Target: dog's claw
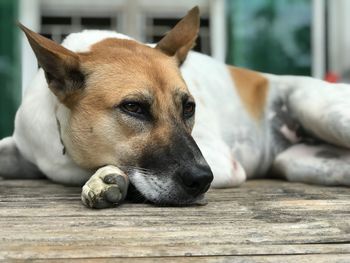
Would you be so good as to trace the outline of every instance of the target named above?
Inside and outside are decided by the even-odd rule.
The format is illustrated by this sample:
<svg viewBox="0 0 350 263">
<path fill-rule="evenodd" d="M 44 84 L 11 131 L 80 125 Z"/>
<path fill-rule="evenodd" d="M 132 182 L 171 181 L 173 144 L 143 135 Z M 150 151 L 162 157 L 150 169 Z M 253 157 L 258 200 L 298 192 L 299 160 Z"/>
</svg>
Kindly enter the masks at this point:
<svg viewBox="0 0 350 263">
<path fill-rule="evenodd" d="M 128 186 L 128 180 L 126 175 L 118 168 L 114 166 L 106 166 L 96 171 L 96 172 L 86 183 L 83 187 L 81 197 L 83 202 L 87 207 L 100 209 L 103 208 L 113 207 L 117 205 L 122 201 L 123 201 L 126 195 Z"/>
</svg>

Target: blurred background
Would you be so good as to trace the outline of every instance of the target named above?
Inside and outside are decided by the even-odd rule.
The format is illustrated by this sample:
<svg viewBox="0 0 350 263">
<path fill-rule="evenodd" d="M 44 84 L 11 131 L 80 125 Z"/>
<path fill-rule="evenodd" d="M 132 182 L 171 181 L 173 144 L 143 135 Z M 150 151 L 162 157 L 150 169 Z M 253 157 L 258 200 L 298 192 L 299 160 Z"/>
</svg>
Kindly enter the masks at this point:
<svg viewBox="0 0 350 263">
<path fill-rule="evenodd" d="M 60 43 L 69 33 L 87 29 L 102 29 L 115 30 L 146 42 L 157 42 L 192 6 L 199 5 L 201 12 L 201 30 L 195 50 L 208 54 L 223 62 L 260 71 L 281 74 L 309 75 L 334 82 L 341 81 L 349 82 L 350 62 L 350 30 L 345 30 L 350 23 L 350 0 L 344 0 L 175 0 L 26 0 L 0 0 L 0 138 L 10 135 L 13 130 L 14 116 L 24 90 L 37 70 L 36 60 L 26 40 L 15 25 L 18 20 L 31 29 Z"/>
</svg>

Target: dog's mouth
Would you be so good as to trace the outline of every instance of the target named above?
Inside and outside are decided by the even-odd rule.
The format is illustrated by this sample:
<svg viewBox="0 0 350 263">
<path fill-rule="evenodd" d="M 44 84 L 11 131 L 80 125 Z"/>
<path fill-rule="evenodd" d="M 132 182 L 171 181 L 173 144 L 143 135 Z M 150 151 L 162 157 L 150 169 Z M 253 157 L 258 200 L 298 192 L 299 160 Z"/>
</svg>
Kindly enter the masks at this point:
<svg viewBox="0 0 350 263">
<path fill-rule="evenodd" d="M 129 201 L 134 203 L 138 203 L 147 204 L 147 203 L 154 204 L 158 206 L 171 206 L 175 207 L 190 206 L 203 206 L 208 204 L 204 194 L 200 196 L 195 200 L 187 202 L 177 202 L 179 203 L 171 202 L 156 202 L 149 200 L 131 183 L 130 182 L 126 198 Z"/>
<path fill-rule="evenodd" d="M 128 171 L 128 174 L 130 181 L 129 187 L 127 195 L 127 200 L 138 203 L 150 203 L 154 204 L 158 206 L 198 206 L 207 204 L 204 193 L 197 196 L 192 196 L 188 194 L 174 181 L 168 176 L 145 173 L 146 172 L 135 169 Z"/>
</svg>

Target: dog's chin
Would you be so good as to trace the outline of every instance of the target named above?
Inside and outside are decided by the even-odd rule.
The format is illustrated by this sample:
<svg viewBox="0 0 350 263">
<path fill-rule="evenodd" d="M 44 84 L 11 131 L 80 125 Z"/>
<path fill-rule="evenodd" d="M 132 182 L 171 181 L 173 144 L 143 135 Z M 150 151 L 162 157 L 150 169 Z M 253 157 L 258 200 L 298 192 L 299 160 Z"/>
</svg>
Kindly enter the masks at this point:
<svg viewBox="0 0 350 263">
<path fill-rule="evenodd" d="M 143 177 L 140 177 L 140 175 L 129 176 L 130 180 L 129 188 L 128 190 L 127 199 L 133 202 L 144 203 L 149 202 L 154 204 L 158 206 L 188 206 L 203 205 L 207 204 L 203 194 L 193 197 L 187 194 L 183 193 L 174 187 L 168 188 L 166 187 L 162 188 L 158 186 L 160 185 L 153 184 Z"/>
</svg>

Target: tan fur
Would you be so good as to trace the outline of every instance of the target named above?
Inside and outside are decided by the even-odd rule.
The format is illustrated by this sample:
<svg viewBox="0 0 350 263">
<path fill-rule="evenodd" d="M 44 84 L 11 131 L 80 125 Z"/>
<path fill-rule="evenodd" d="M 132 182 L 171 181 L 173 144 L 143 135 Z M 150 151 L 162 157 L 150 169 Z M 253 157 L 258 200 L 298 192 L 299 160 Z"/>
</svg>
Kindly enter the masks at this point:
<svg viewBox="0 0 350 263">
<path fill-rule="evenodd" d="M 182 102 L 177 94 L 189 93 L 180 73 L 175 59 L 166 55 L 159 50 L 143 45 L 131 40 L 113 39 L 106 39 L 94 45 L 89 53 L 80 53 L 81 69 L 87 76 L 84 91 L 72 105 L 72 115 L 68 139 L 72 137 L 70 148 L 74 150 L 73 157 L 81 166 L 89 168 L 101 166 L 105 163 L 119 165 L 133 159 L 137 159 L 137 155 L 143 152 L 144 148 L 153 143 L 159 145 L 167 145 L 171 139 L 174 122 L 182 123 L 180 110 Z M 142 124 L 138 121 L 124 115 L 116 108 L 125 97 L 134 99 L 147 98 L 152 100 L 151 112 L 154 118 L 153 122 L 149 124 Z M 116 151 L 123 152 L 123 155 L 118 154 L 122 159 L 116 160 Z M 188 128 L 189 133 L 192 127 Z"/>
<path fill-rule="evenodd" d="M 194 47 L 199 31 L 199 26 L 200 22 L 199 15 L 199 7 L 195 7 L 188 12 L 188 13 L 170 32 L 165 35 L 157 45 L 156 48 L 161 50 L 165 53 L 170 56 L 174 56 L 179 64 L 182 64 L 186 58 L 189 50 Z"/>
<path fill-rule="evenodd" d="M 37 58 L 39 65 L 44 69 L 50 89 L 57 97 L 60 101 L 68 106 L 71 102 L 73 98 L 77 96 L 77 92 L 80 87 L 82 87 L 83 83 L 75 79 L 71 79 L 72 74 L 79 72 L 80 68 L 79 67 L 80 62 L 77 54 L 67 49 L 51 40 L 44 37 L 30 30 L 19 23 L 19 27 L 24 31 L 33 50 Z M 51 83 L 50 78 L 55 79 L 60 81 L 60 83 L 53 81 Z M 61 89 L 62 86 L 66 86 L 66 90 Z"/>
<path fill-rule="evenodd" d="M 264 76 L 257 72 L 246 69 L 228 66 L 230 72 L 233 80 L 235 84 L 236 89 L 243 103 L 247 110 L 256 120 L 260 120 L 264 112 L 266 102 L 268 93 L 268 80 Z"/>
<path fill-rule="evenodd" d="M 132 40 L 118 39 L 113 38 L 104 40 L 93 45 L 89 52 L 79 53 L 72 52 L 52 41 L 45 38 L 26 28 L 22 27 L 39 61 L 45 72 L 49 87 L 67 108 L 68 119 L 61 131 L 63 141 L 68 153 L 81 167 L 94 169 L 107 164 L 119 166 L 128 165 L 137 166 L 143 152 L 151 148 L 155 150 L 159 147 L 170 144 L 174 130 L 181 130 L 190 133 L 193 126 L 193 119 L 184 120 L 183 115 L 182 99 L 184 95 L 191 97 L 184 81 L 181 76 L 178 66 L 182 62 L 193 45 L 199 29 L 199 9 L 195 7 L 160 41 L 156 48 L 152 48 Z M 147 100 L 150 105 L 151 121 L 142 121 L 123 111 L 119 104 L 126 99 L 133 101 Z"/>
</svg>

